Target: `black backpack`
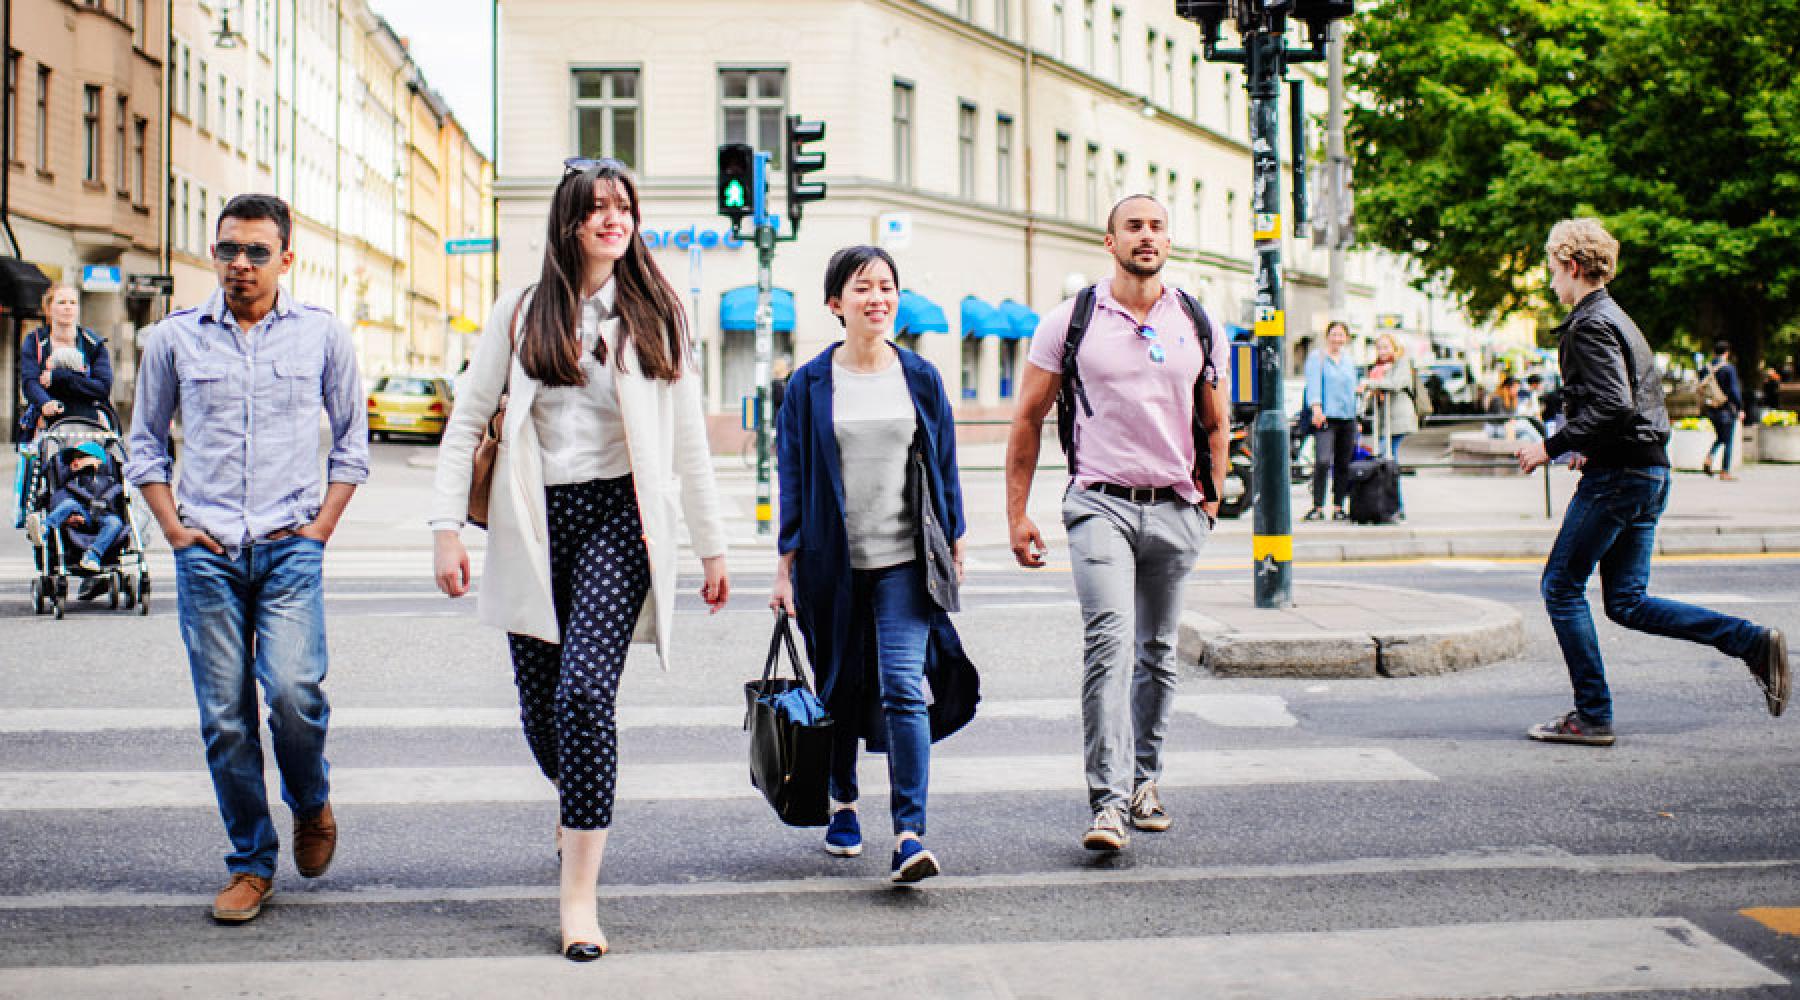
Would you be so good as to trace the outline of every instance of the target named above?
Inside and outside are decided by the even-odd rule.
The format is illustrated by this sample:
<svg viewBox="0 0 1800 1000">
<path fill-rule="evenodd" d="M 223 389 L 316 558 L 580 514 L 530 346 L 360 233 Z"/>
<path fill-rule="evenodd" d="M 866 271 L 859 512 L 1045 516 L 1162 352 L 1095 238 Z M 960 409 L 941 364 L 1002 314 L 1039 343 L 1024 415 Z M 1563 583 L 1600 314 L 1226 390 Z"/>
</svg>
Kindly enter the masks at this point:
<svg viewBox="0 0 1800 1000">
<path fill-rule="evenodd" d="M 1092 409 L 1087 399 L 1077 363 L 1077 353 L 1095 309 L 1097 297 L 1096 286 L 1089 285 L 1077 293 L 1063 348 L 1061 369 L 1062 379 L 1056 400 L 1058 437 L 1072 478 L 1077 468 L 1075 423 L 1077 404 L 1085 415 L 1092 417 Z M 1218 501 L 1218 488 L 1212 473 L 1210 434 L 1204 423 L 1205 393 L 1217 389 L 1211 384 L 1217 373 L 1212 356 L 1212 327 L 1201 304 L 1184 290 L 1175 289 L 1181 304 L 1195 328 L 1204 357 L 1202 370 L 1194 385 L 1191 423 L 1195 460 L 1192 478 L 1201 484 L 1204 499 L 1209 503 Z"/>
</svg>

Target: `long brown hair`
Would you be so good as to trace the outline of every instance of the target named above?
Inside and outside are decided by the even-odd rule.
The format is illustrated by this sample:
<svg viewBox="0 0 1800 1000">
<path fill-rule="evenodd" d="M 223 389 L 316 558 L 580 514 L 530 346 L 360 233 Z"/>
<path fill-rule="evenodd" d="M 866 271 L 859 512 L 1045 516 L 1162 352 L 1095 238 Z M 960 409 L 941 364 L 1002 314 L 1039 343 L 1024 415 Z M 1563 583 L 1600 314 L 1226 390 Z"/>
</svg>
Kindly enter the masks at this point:
<svg viewBox="0 0 1800 1000">
<path fill-rule="evenodd" d="M 670 381 L 680 378 L 686 343 L 685 315 L 680 301 L 641 238 L 641 214 L 636 185 L 625 170 L 605 162 L 566 174 L 552 197 L 541 275 L 521 325 L 518 353 L 524 372 L 547 386 L 583 386 L 579 316 L 585 260 L 578 233 L 582 224 L 593 212 L 597 184 L 617 182 L 626 191 L 634 227 L 626 251 L 614 267 L 615 305 L 623 333 L 620 343 L 634 346 L 641 371 L 648 377 Z M 597 341 L 592 354 L 600 362 L 608 360 L 604 339 Z M 615 360 L 620 371 L 624 369 L 622 349 Z"/>
</svg>

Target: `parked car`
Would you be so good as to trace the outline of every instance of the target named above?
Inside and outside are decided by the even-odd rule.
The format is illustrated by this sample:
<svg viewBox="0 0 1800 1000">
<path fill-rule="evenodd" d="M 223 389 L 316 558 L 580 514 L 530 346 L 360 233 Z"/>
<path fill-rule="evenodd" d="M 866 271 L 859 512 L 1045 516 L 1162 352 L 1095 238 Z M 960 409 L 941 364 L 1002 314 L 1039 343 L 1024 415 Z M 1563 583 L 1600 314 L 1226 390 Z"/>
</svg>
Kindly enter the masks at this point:
<svg viewBox="0 0 1800 1000">
<path fill-rule="evenodd" d="M 377 377 L 371 386 L 367 402 L 367 417 L 371 437 L 376 440 L 383 440 L 395 434 L 423 436 L 434 442 L 441 438 L 450 412 L 453 396 L 451 385 L 446 378 L 390 375 Z"/>
<path fill-rule="evenodd" d="M 1434 361 L 1420 365 L 1418 374 L 1424 387 L 1432 396 L 1433 408 L 1438 414 L 1474 413 L 1480 400 L 1480 389 L 1469 366 L 1464 361 Z"/>
</svg>

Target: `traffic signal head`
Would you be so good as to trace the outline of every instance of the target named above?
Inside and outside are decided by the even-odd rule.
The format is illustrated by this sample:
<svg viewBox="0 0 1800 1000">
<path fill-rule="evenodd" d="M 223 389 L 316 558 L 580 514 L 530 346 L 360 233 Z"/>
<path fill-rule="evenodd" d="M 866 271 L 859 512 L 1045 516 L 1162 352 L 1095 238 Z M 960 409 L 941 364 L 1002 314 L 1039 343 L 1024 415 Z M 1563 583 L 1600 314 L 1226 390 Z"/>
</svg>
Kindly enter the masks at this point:
<svg viewBox="0 0 1800 1000">
<path fill-rule="evenodd" d="M 718 213 L 731 219 L 735 228 L 740 221 L 754 212 L 753 198 L 755 170 L 755 152 L 751 146 L 741 143 L 722 144 L 718 149 Z"/>
<path fill-rule="evenodd" d="M 1232 3 L 1228 0 L 1177 0 L 1175 5 L 1177 16 L 1198 23 L 1206 30 L 1216 32 L 1219 25 L 1231 15 Z"/>
<path fill-rule="evenodd" d="M 1312 31 L 1322 36 L 1330 22 L 1347 18 L 1354 14 L 1354 0 L 1295 0 L 1292 16 L 1296 19 L 1305 22 Z"/>
<path fill-rule="evenodd" d="M 788 115 L 786 122 L 786 171 L 788 216 L 797 222 L 801 215 L 804 204 L 826 198 L 827 186 L 824 182 L 806 181 L 806 175 L 822 170 L 826 164 L 826 154 L 821 151 L 809 151 L 805 149 L 806 144 L 823 140 L 826 134 L 826 124 L 822 121 L 802 121 L 798 115 Z"/>
</svg>

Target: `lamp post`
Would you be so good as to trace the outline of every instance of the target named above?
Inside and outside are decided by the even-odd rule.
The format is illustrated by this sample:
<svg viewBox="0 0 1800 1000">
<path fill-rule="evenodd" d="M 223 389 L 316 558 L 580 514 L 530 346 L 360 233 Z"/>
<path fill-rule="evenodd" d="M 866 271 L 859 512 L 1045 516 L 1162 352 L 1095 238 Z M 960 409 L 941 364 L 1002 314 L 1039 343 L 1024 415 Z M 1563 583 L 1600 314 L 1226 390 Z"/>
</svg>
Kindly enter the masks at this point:
<svg viewBox="0 0 1800 1000">
<path fill-rule="evenodd" d="M 1253 513 L 1253 567 L 1255 607 L 1278 608 L 1292 605 L 1292 541 L 1288 428 L 1283 387 L 1285 347 L 1285 302 L 1281 281 L 1280 92 L 1290 64 L 1325 60 L 1331 22 L 1351 15 L 1354 0 L 1176 0 L 1176 13 L 1199 24 L 1207 61 L 1245 65 L 1249 106 L 1253 178 L 1252 221 L 1257 257 L 1254 331 L 1257 363 L 1258 410 L 1251 437 L 1256 501 Z M 1308 47 L 1290 48 L 1287 33 L 1289 19 L 1306 23 Z M 1221 25 L 1229 18 L 1235 22 L 1241 48 L 1220 48 Z M 1295 224 L 1302 225 L 1305 210 L 1303 184 L 1295 184 Z M 1303 130 L 1305 123 L 1297 113 L 1291 127 Z M 1296 135 L 1295 150 L 1305 149 Z"/>
</svg>

